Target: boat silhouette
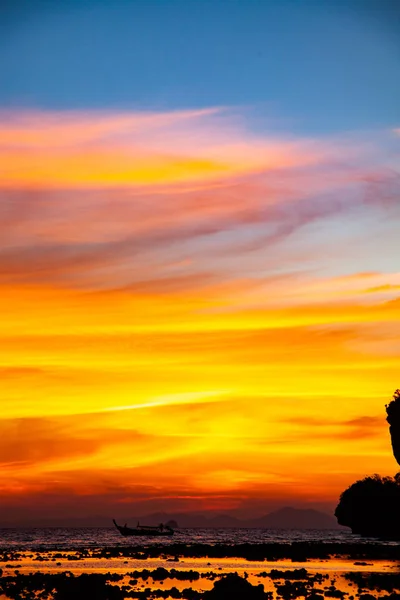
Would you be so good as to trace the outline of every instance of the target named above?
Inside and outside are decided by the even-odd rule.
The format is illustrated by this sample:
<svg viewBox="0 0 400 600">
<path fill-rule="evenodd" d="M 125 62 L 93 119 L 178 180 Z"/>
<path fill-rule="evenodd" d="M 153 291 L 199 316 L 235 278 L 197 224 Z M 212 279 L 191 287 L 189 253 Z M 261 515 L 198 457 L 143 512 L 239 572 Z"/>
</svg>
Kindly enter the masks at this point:
<svg viewBox="0 0 400 600">
<path fill-rule="evenodd" d="M 115 519 L 112 520 L 115 526 L 121 534 L 121 535 L 125 537 L 132 536 L 171 536 L 174 534 L 174 530 L 170 526 L 165 526 L 161 523 L 160 525 L 156 526 L 140 525 L 139 522 L 135 528 L 128 527 L 127 525 L 121 526 L 116 523 Z"/>
</svg>

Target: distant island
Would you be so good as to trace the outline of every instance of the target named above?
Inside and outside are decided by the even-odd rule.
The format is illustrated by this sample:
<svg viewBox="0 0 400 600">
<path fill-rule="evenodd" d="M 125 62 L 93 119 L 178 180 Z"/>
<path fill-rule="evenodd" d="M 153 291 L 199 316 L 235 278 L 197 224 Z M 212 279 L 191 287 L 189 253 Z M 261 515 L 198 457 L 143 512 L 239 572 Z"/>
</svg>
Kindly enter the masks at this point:
<svg viewBox="0 0 400 600">
<path fill-rule="evenodd" d="M 169 519 L 165 524 L 164 523 L 165 527 L 168 527 L 172 529 L 177 529 L 179 527 L 177 521 L 173 519 Z"/>
<path fill-rule="evenodd" d="M 335 520 L 334 517 L 321 511 L 310 509 L 301 509 L 290 507 L 285 507 L 254 519 L 240 519 L 231 515 L 221 514 L 208 516 L 203 514 L 189 513 L 174 515 L 172 520 L 176 523 L 175 527 L 188 528 L 251 528 L 274 529 L 337 529 L 338 525 Z M 164 523 L 166 516 L 162 513 L 155 513 L 142 518 L 151 524 L 161 522 L 164 517 Z"/>
</svg>

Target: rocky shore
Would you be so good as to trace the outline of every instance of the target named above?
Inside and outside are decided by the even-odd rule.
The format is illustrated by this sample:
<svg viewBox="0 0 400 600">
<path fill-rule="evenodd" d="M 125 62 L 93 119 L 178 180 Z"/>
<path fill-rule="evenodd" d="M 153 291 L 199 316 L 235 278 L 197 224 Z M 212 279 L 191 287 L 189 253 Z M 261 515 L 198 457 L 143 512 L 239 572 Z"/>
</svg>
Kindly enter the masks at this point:
<svg viewBox="0 0 400 600">
<path fill-rule="evenodd" d="M 37 599 L 50 600 L 123 600 L 130 597 L 139 600 L 171 598 L 187 600 L 271 600 L 275 598 L 285 600 L 300 598 L 307 600 L 324 600 L 328 598 L 371 600 L 378 598 L 385 600 L 400 600 L 400 574 L 398 570 L 394 573 L 343 573 L 339 576 L 326 573 L 311 573 L 305 569 L 287 570 L 283 571 L 275 570 L 253 573 L 250 577 L 247 572 L 241 575 L 237 573 L 219 574 L 212 571 L 204 572 L 193 571 L 185 573 L 160 568 L 153 571 L 129 572 L 125 574 L 107 573 L 87 573 L 75 574 L 71 572 L 53 573 L 36 572 L 28 574 L 14 573 L 0 576 L 0 597 L 12 600 L 32 600 Z M 213 586 L 209 589 L 194 588 L 192 583 L 199 580 L 204 581 L 208 580 Z M 185 582 L 187 586 L 179 589 L 176 585 L 163 587 L 168 580 Z"/>
<path fill-rule="evenodd" d="M 166 551 L 165 547 L 139 548 L 82 548 L 72 552 L 61 552 L 56 550 L 0 551 L 0 598 L 12 600 L 84 600 L 120 600 L 131 598 L 142 600 L 160 600 L 166 598 L 189 600 L 293 600 L 297 598 L 308 600 L 324 600 L 328 598 L 371 600 L 378 598 L 385 600 L 400 600 L 400 545 L 299 543 L 295 544 L 261 544 L 255 547 L 244 545 L 175 545 Z M 303 561 L 304 566 L 289 567 Z M 107 572 L 97 572 L 101 568 L 107 567 Z M 287 568 L 275 567 L 277 563 Z"/>
</svg>

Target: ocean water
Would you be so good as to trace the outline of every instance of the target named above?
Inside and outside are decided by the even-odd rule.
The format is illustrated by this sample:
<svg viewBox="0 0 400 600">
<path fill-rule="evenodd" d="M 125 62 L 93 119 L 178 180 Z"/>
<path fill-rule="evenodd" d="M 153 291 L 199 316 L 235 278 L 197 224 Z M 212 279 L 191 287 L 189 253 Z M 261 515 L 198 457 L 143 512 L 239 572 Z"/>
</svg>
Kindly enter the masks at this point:
<svg viewBox="0 0 400 600">
<path fill-rule="evenodd" d="M 380 541 L 373 538 L 362 538 L 346 530 L 283 530 L 239 528 L 231 529 L 227 528 L 221 529 L 177 529 L 174 536 L 157 538 L 135 537 L 123 538 L 114 527 L 106 528 L 6 528 L 0 529 L 0 548 L 13 550 L 46 549 L 73 550 L 77 548 L 94 548 L 110 546 L 119 547 L 151 546 L 155 544 L 166 547 L 176 543 L 191 544 L 236 544 L 249 543 L 253 544 L 270 543 L 312 542 L 333 543 L 349 543 L 366 544 L 371 543 L 386 545 L 399 545 L 399 542 L 390 542 Z"/>
</svg>

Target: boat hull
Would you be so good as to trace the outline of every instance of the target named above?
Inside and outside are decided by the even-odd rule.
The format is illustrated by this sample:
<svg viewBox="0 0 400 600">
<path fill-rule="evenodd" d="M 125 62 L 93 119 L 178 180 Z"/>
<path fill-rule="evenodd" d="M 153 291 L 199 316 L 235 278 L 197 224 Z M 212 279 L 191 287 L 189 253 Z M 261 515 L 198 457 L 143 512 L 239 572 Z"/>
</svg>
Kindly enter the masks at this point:
<svg viewBox="0 0 400 600">
<path fill-rule="evenodd" d="M 175 533 L 171 528 L 161 529 L 157 527 L 148 528 L 144 527 L 130 528 L 126 526 L 119 526 L 114 519 L 113 521 L 115 526 L 123 537 L 139 536 L 142 537 L 160 537 L 171 536 Z"/>
</svg>

